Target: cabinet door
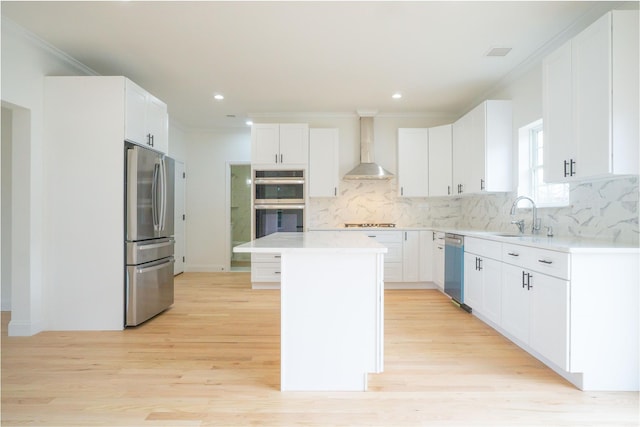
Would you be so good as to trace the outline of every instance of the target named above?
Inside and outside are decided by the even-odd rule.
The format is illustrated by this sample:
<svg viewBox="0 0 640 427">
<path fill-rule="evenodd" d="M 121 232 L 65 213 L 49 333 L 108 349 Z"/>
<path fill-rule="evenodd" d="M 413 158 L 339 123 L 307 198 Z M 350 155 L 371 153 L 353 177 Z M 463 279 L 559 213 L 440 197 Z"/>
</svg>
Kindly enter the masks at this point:
<svg viewBox="0 0 640 427">
<path fill-rule="evenodd" d="M 444 292 L 444 282 L 445 278 L 444 267 L 445 262 L 444 253 L 444 243 L 438 240 L 434 240 L 433 245 L 434 256 L 433 258 L 434 262 L 433 269 L 433 280 L 440 290 Z"/>
<path fill-rule="evenodd" d="M 283 165 L 306 165 L 308 162 L 309 132 L 307 124 L 280 124 L 279 129 L 279 162 Z"/>
<path fill-rule="evenodd" d="M 166 104 L 160 100 L 150 95 L 147 98 L 146 122 L 147 128 L 147 133 L 151 135 L 151 146 L 155 149 L 164 153 L 168 153 L 168 116 Z"/>
<path fill-rule="evenodd" d="M 400 128 L 398 131 L 398 194 L 402 197 L 428 197 L 428 181 L 429 177 L 428 164 L 428 129 L 424 128 Z"/>
<path fill-rule="evenodd" d="M 433 246 L 433 232 L 429 231 L 419 231 L 419 275 L 418 280 L 421 282 L 428 282 L 433 281 L 433 265 L 434 261 Z"/>
<path fill-rule="evenodd" d="M 429 148 L 428 157 L 429 161 L 428 166 L 429 197 L 453 195 L 452 190 L 452 125 L 445 125 L 432 128 L 429 128 L 428 133 Z"/>
<path fill-rule="evenodd" d="M 125 79 L 125 139 L 140 144 L 147 144 L 147 136 L 145 120 L 146 120 L 146 112 L 147 92 L 139 86 L 129 80 Z"/>
<path fill-rule="evenodd" d="M 403 276 L 402 280 L 405 282 L 417 282 L 419 279 L 419 267 L 421 263 L 420 250 L 420 231 L 403 231 L 403 247 L 402 251 L 403 257 Z"/>
<path fill-rule="evenodd" d="M 479 261 L 480 257 L 475 254 L 465 252 L 464 257 L 464 303 L 469 306 L 475 311 L 482 313 L 482 270 L 478 269 Z"/>
<path fill-rule="evenodd" d="M 453 174 L 453 185 L 452 194 L 461 194 L 468 190 L 464 186 L 470 179 L 470 167 L 471 157 L 469 151 L 472 130 L 471 115 L 467 114 L 454 123 L 452 129 L 452 154 L 453 160 L 452 164 Z"/>
<path fill-rule="evenodd" d="M 485 142 L 486 132 L 486 101 L 474 108 L 470 113 L 471 119 L 471 127 L 469 151 L 465 154 L 470 160 L 468 165 L 470 172 L 463 183 L 466 193 L 478 193 L 484 190 L 485 182 L 486 152 Z"/>
<path fill-rule="evenodd" d="M 503 264 L 502 269 L 502 299 L 504 302 L 501 309 L 501 322 L 502 326 L 505 330 L 524 343 L 529 344 L 530 314 L 530 296 L 529 291 L 525 285 L 523 288 L 523 281 L 526 277 L 523 279 L 523 272 L 526 273 L 522 268 L 508 264 Z"/>
<path fill-rule="evenodd" d="M 274 165 L 279 164 L 279 124 L 252 124 L 252 156 L 251 161 L 255 164 Z"/>
<path fill-rule="evenodd" d="M 572 128 L 572 75 L 571 42 L 570 40 L 543 60 L 543 125 L 545 142 L 544 147 L 544 177 L 546 182 L 564 182 L 571 178 L 565 176 L 565 171 L 570 171 L 564 164 L 575 158 L 576 151 Z"/>
<path fill-rule="evenodd" d="M 571 51 L 573 92 L 574 136 L 578 149 L 575 168 L 576 177 L 585 177 L 602 175 L 610 172 L 612 159 L 610 153 L 611 131 L 611 86 L 612 54 L 611 13 L 605 15 L 578 35 L 572 41 Z"/>
<path fill-rule="evenodd" d="M 308 176 L 309 186 L 309 197 L 334 197 L 338 195 L 339 172 L 338 148 L 339 138 L 338 129 L 310 129 L 309 134 L 309 172 Z"/>
<path fill-rule="evenodd" d="M 539 273 L 532 273 L 531 305 L 532 319 L 530 333 L 530 344 L 532 348 L 564 370 L 568 370 L 569 311 L 568 307 L 569 301 L 569 282 Z"/>
<path fill-rule="evenodd" d="M 483 278 L 482 291 L 482 311 L 485 316 L 497 325 L 501 325 L 501 298 L 502 294 L 501 290 L 502 270 L 502 262 L 487 258 L 483 258 L 481 264 Z"/>
</svg>

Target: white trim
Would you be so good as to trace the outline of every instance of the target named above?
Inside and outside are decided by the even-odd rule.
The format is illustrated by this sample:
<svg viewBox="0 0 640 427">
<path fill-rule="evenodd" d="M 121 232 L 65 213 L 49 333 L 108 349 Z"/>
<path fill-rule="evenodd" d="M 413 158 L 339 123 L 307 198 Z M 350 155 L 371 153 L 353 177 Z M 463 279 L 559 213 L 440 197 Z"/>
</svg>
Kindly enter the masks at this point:
<svg viewBox="0 0 640 427">
<path fill-rule="evenodd" d="M 2 27 L 27 40 L 36 47 L 61 60 L 77 70 L 83 74 L 88 75 L 99 76 L 99 73 L 54 46 L 50 44 L 20 25 L 6 17 L 2 15 Z"/>
</svg>

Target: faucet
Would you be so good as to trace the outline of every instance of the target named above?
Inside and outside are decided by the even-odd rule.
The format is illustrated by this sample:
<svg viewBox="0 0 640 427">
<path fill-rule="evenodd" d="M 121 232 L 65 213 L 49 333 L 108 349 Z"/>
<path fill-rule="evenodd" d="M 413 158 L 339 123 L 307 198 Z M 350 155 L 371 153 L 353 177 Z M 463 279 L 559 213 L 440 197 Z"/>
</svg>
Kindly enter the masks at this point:
<svg viewBox="0 0 640 427">
<path fill-rule="evenodd" d="M 537 208 L 534 200 L 526 196 L 520 196 L 515 199 L 512 205 L 510 212 L 511 216 L 515 215 L 517 207 L 519 201 L 524 199 L 530 201 L 532 205 L 532 217 L 533 215 L 532 224 L 532 234 L 534 234 L 541 229 L 541 220 L 537 216 Z M 517 225 L 520 232 L 522 235 L 524 232 L 524 220 L 512 220 L 511 223 Z"/>
</svg>

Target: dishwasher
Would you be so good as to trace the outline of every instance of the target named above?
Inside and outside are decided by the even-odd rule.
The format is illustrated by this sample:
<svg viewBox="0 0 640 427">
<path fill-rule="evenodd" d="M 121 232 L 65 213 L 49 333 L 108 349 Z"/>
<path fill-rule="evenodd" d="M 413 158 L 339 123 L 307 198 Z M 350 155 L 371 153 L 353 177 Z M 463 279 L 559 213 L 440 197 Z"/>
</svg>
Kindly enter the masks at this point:
<svg viewBox="0 0 640 427">
<path fill-rule="evenodd" d="M 446 294 L 451 297 L 453 303 L 468 312 L 471 313 L 471 308 L 464 303 L 464 236 L 450 233 L 445 233 L 445 285 L 444 289 Z"/>
</svg>

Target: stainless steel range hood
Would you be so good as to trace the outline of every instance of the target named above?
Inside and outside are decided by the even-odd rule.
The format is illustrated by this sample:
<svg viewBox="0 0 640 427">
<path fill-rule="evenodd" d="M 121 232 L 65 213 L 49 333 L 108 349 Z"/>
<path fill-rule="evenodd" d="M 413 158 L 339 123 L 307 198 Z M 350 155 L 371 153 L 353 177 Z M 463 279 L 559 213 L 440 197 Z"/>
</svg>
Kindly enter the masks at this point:
<svg viewBox="0 0 640 427">
<path fill-rule="evenodd" d="M 342 179 L 349 180 L 384 180 L 393 178 L 393 174 L 389 172 L 374 162 L 373 148 L 374 139 L 374 117 L 360 116 L 360 147 L 361 151 L 360 160 L 360 164 L 345 175 Z"/>
</svg>

